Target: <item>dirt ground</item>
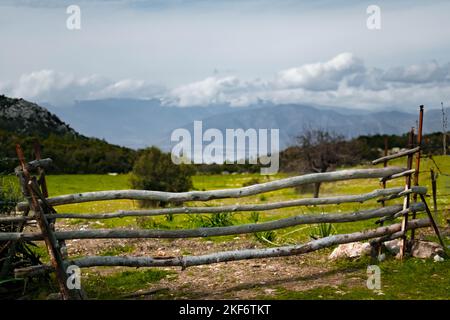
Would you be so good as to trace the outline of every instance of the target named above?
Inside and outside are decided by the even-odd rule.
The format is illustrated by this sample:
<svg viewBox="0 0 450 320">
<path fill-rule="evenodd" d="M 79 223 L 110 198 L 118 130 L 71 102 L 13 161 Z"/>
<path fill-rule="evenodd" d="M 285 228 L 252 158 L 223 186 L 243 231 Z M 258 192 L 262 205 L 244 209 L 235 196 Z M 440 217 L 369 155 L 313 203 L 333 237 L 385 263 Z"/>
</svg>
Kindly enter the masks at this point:
<svg viewBox="0 0 450 320">
<path fill-rule="evenodd" d="M 330 268 L 327 258 L 328 252 L 321 251 L 300 256 L 248 260 L 190 267 L 183 271 L 178 267 L 162 268 L 176 273 L 170 275 L 156 283 L 149 284 L 149 287 L 134 293 L 130 292 L 130 298 L 137 297 L 147 299 L 161 298 L 178 299 L 253 299 L 261 297 L 271 297 L 280 288 L 295 291 L 307 290 L 324 286 L 336 288 L 338 293 L 338 285 L 353 286 L 363 286 L 365 282 L 359 270 L 338 270 Z M 220 242 L 207 241 L 200 239 L 177 239 L 173 240 L 151 239 L 117 239 L 77 240 L 67 241 L 67 245 L 69 256 L 97 255 L 109 249 L 128 246 L 135 248 L 131 251 L 122 255 L 163 257 L 165 256 L 196 255 L 236 249 L 263 247 L 263 245 L 248 237 L 235 237 L 232 241 Z M 104 275 L 130 269 L 122 267 L 110 267 L 106 268 L 94 268 L 84 269 L 83 272 L 94 272 Z"/>
<path fill-rule="evenodd" d="M 280 289 L 299 292 L 323 287 L 334 288 L 336 294 L 345 294 L 338 288 L 343 287 L 350 288 L 365 287 L 367 278 L 365 271 L 357 268 L 342 268 L 330 262 L 327 257 L 331 253 L 331 249 L 325 249 L 299 256 L 245 260 L 190 267 L 182 271 L 180 267 L 167 267 L 161 269 L 171 271 L 166 277 L 155 283 L 150 283 L 140 290 L 126 294 L 122 298 L 139 299 L 257 299 L 274 297 Z M 124 252 L 113 255 L 164 257 L 188 255 L 198 255 L 216 252 L 243 249 L 261 248 L 266 247 L 250 235 L 243 235 L 224 241 L 210 241 L 203 239 L 94 239 L 72 240 L 66 241 L 69 257 L 76 257 L 92 255 L 103 255 L 107 251 L 127 248 Z M 135 269 L 123 267 L 93 267 L 84 269 L 82 273 L 89 274 L 109 275 L 122 271 Z M 58 230 L 83 229 L 93 228 L 89 224 L 77 226 L 58 223 Z M 450 226 L 441 230 L 444 237 L 450 235 Z"/>
</svg>

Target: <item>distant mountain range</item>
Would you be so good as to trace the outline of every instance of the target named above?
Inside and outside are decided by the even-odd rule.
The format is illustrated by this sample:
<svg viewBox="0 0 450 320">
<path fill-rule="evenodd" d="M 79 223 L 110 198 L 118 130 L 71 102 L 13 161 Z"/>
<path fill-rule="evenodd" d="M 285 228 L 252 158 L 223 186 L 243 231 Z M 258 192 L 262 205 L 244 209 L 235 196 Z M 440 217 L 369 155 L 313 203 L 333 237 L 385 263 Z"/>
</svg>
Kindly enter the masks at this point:
<svg viewBox="0 0 450 320">
<path fill-rule="evenodd" d="M 247 107 L 213 106 L 207 107 L 174 107 L 164 106 L 157 100 L 111 99 L 104 100 L 78 101 L 73 106 L 60 108 L 49 105 L 45 106 L 83 135 L 102 138 L 111 143 L 134 148 L 139 148 L 155 145 L 165 150 L 169 150 L 171 145 L 170 138 L 171 132 L 177 128 L 185 128 L 192 131 L 194 120 L 202 120 L 204 129 L 211 128 L 216 128 L 220 130 L 242 128 L 267 129 L 278 128 L 280 132 L 280 147 L 283 148 L 293 143 L 296 137 L 305 130 L 318 128 L 344 135 L 349 138 L 361 135 L 386 134 L 403 134 L 416 124 L 418 112 L 414 114 L 397 111 L 374 112 L 339 108 L 291 104 L 283 105 L 254 105 Z M 439 109 L 425 110 L 424 125 L 424 134 L 442 130 L 442 115 Z"/>
</svg>

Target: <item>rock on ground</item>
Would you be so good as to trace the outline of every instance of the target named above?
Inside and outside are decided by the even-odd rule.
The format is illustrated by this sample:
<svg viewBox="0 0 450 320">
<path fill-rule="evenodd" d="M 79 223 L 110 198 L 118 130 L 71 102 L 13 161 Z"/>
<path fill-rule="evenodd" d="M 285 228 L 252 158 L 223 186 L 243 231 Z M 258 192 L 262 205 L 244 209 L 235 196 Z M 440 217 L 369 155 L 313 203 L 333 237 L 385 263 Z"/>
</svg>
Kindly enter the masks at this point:
<svg viewBox="0 0 450 320">
<path fill-rule="evenodd" d="M 437 255 L 442 257 L 444 254 L 443 248 L 438 244 L 434 242 L 421 240 L 415 240 L 411 246 L 411 256 L 416 258 L 429 259 L 433 258 Z M 394 255 L 399 254 L 401 242 L 400 238 L 395 240 L 384 242 L 385 247 L 387 251 Z"/>
<path fill-rule="evenodd" d="M 355 258 L 371 254 L 371 247 L 369 243 L 355 242 L 346 244 L 342 244 L 335 248 L 328 258 L 328 259 L 333 260 L 344 258 Z M 434 259 L 436 255 L 442 258 L 444 255 L 444 250 L 440 245 L 434 242 L 421 240 L 416 240 L 411 246 L 411 256 L 413 257 L 425 259 Z M 387 251 L 394 256 L 399 254 L 401 242 L 400 238 L 383 243 Z"/>
<path fill-rule="evenodd" d="M 411 254 L 413 257 L 422 258 L 433 258 L 437 255 L 442 257 L 444 254 L 443 247 L 438 244 L 434 242 L 428 241 L 424 241 L 420 240 L 414 242 L 411 249 Z"/>
<path fill-rule="evenodd" d="M 342 244 L 335 248 L 328 258 L 331 260 L 334 260 L 342 258 L 354 258 L 359 257 L 365 255 L 369 255 L 371 251 L 371 247 L 369 243 L 355 242 L 351 242 L 353 243 Z"/>
</svg>

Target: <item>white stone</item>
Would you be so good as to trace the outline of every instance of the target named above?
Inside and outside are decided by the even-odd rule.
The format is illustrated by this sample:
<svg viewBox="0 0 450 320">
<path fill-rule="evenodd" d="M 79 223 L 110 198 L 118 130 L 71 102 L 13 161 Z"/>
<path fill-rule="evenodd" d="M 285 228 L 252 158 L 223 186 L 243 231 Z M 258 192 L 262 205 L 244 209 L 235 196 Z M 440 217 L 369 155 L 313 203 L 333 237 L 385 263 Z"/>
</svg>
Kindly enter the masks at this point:
<svg viewBox="0 0 450 320">
<path fill-rule="evenodd" d="M 411 254 L 413 257 L 422 258 L 432 258 L 436 255 L 440 255 L 443 254 L 443 250 L 441 246 L 439 244 L 429 241 L 425 241 L 419 240 L 421 241 L 415 241 L 413 245 L 411 250 Z"/>
<path fill-rule="evenodd" d="M 365 255 L 369 255 L 371 251 L 371 247 L 369 243 L 353 242 L 354 243 L 342 244 L 335 248 L 328 258 L 331 260 L 334 260 L 342 258 L 354 258 L 359 257 Z"/>
<path fill-rule="evenodd" d="M 388 241 L 384 243 L 385 248 L 392 254 L 394 255 L 398 254 L 400 250 L 401 241 L 400 239 L 396 239 L 394 240 Z"/>
<path fill-rule="evenodd" d="M 383 253 L 378 256 L 378 261 L 381 262 L 385 260 L 386 259 L 386 255 Z"/>
</svg>

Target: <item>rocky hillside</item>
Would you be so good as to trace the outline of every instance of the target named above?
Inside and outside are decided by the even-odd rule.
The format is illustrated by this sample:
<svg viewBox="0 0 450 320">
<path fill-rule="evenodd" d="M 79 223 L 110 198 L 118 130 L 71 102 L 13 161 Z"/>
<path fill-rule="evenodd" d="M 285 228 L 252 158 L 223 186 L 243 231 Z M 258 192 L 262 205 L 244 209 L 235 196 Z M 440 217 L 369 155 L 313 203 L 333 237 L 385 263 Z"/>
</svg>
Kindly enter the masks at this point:
<svg viewBox="0 0 450 320">
<path fill-rule="evenodd" d="M 0 94 L 0 129 L 18 134 L 29 135 L 47 136 L 51 134 L 62 135 L 68 134 L 77 135 L 76 131 L 62 121 L 55 115 L 51 113 L 46 109 L 34 103 L 32 103 L 22 99 L 10 98 Z"/>
<path fill-rule="evenodd" d="M 53 165 L 49 173 L 94 173 L 101 174 L 111 172 L 129 172 L 134 162 L 137 152 L 128 148 L 110 144 L 103 140 L 87 137 L 78 133 L 58 117 L 41 106 L 22 99 L 11 98 L 0 95 L 0 174 L 12 174 L 14 169 L 18 164 L 15 148 L 16 144 L 20 144 L 25 153 L 26 159 L 33 159 L 34 155 L 32 150 L 35 142 L 40 142 L 42 149 L 42 155 L 53 159 Z"/>
</svg>

